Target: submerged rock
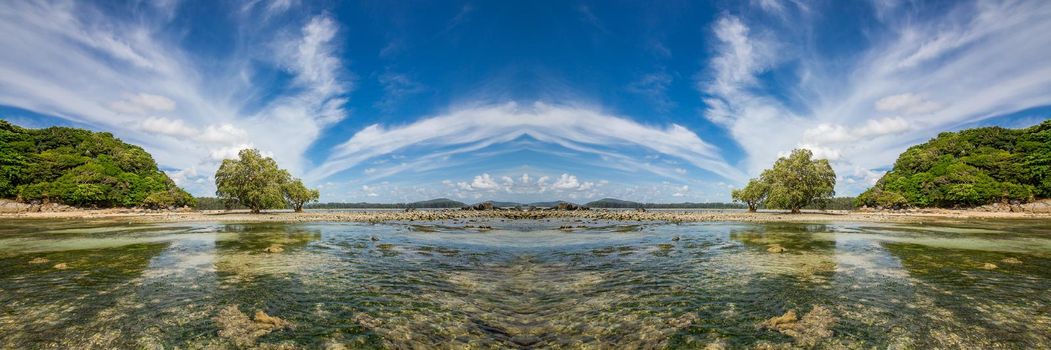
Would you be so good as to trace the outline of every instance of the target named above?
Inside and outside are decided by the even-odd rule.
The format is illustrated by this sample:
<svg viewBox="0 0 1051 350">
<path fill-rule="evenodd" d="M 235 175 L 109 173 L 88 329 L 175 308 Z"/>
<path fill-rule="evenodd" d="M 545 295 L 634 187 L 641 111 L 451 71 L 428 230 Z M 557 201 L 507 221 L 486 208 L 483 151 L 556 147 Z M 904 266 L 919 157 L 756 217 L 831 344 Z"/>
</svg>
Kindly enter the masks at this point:
<svg viewBox="0 0 1051 350">
<path fill-rule="evenodd" d="M 52 267 L 55 269 L 63 270 L 68 269 L 68 265 L 65 263 L 59 263 L 55 265 Z"/>
<path fill-rule="evenodd" d="M 768 252 L 775 253 L 782 253 L 786 251 L 787 251 L 787 249 L 778 244 L 770 244 L 767 249 Z"/>
<path fill-rule="evenodd" d="M 692 313 L 688 313 L 678 318 L 667 321 L 673 327 L 679 329 L 684 329 L 690 327 L 693 323 L 697 321 L 698 317 Z"/>
<path fill-rule="evenodd" d="M 45 258 L 39 257 L 38 257 L 29 261 L 29 264 L 45 264 L 49 262 L 49 260 Z"/>
<path fill-rule="evenodd" d="M 280 244 L 273 244 L 263 250 L 266 252 L 269 253 L 280 253 L 284 251 L 283 246 Z"/>
<path fill-rule="evenodd" d="M 364 313 L 360 313 L 354 317 L 354 322 L 367 329 L 373 329 L 379 327 L 382 323 L 377 319 Z"/>
<path fill-rule="evenodd" d="M 246 314 L 242 313 L 237 306 L 232 305 L 221 310 L 217 316 L 212 319 L 219 325 L 219 335 L 233 342 L 237 347 L 255 347 L 257 339 L 276 330 L 289 329 L 294 328 L 291 323 L 277 317 L 271 316 L 260 310 L 256 312 L 254 320 L 249 318 Z"/>
<path fill-rule="evenodd" d="M 1007 264 L 1013 264 L 1017 265 L 1018 264 L 1022 264 L 1022 261 L 1016 258 L 1012 257 L 1007 257 L 1009 258 L 1002 259 L 1001 262 Z"/>
<path fill-rule="evenodd" d="M 802 319 L 798 319 L 795 310 L 790 310 L 783 315 L 772 318 L 757 325 L 758 328 L 770 329 L 794 338 L 796 345 L 807 347 L 813 347 L 821 340 L 832 336 L 833 332 L 829 329 L 837 322 L 837 318 L 832 315 L 831 311 L 822 306 L 818 305 L 813 307 Z"/>
<path fill-rule="evenodd" d="M 997 269 L 998 267 L 998 266 L 992 263 L 984 263 L 981 268 L 986 270 L 990 270 Z"/>
</svg>

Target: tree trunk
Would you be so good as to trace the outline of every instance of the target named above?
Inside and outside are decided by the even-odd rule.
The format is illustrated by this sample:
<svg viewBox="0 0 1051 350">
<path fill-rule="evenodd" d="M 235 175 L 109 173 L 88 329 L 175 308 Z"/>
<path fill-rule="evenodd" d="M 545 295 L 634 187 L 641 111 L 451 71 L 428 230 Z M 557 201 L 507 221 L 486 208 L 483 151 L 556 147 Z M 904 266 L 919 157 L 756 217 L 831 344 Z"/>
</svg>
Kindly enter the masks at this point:
<svg viewBox="0 0 1051 350">
<path fill-rule="evenodd" d="M 252 208 L 251 211 L 252 214 L 259 214 L 261 213 L 261 209 L 256 208 Z"/>
<path fill-rule="evenodd" d="M 755 204 L 749 204 L 749 212 L 756 212 L 757 210 L 757 205 Z"/>
<path fill-rule="evenodd" d="M 801 213 L 801 210 L 798 208 L 792 208 L 791 211 L 792 214 L 797 214 Z"/>
<path fill-rule="evenodd" d="M 303 206 L 301 205 L 297 205 L 294 210 L 296 213 L 300 213 L 303 212 Z"/>
</svg>

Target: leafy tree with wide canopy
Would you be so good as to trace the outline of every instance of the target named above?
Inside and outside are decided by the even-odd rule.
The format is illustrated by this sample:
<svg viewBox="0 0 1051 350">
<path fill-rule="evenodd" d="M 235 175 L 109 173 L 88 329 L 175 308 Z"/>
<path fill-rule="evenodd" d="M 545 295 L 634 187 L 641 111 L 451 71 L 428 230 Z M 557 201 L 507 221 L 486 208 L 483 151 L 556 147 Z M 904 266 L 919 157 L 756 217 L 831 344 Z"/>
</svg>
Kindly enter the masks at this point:
<svg viewBox="0 0 1051 350">
<path fill-rule="evenodd" d="M 284 199 L 288 206 L 292 208 L 296 212 L 302 212 L 304 204 L 310 202 L 319 200 L 319 191 L 316 189 L 310 189 L 305 186 L 300 179 L 294 179 L 281 185 Z"/>
<path fill-rule="evenodd" d="M 834 190 L 836 178 L 835 174 L 828 161 L 824 159 L 814 159 L 811 151 L 807 149 L 796 149 L 787 157 L 781 157 L 776 161 L 771 169 L 764 170 L 759 179 L 752 179 L 746 187 L 732 192 L 733 199 L 747 203 L 750 211 L 754 211 L 762 204 L 769 208 L 778 209 L 787 209 L 794 213 L 799 213 L 803 207 L 812 206 L 822 207 L 835 194 Z"/>
<path fill-rule="evenodd" d="M 294 179 L 287 171 L 280 168 L 274 159 L 262 156 L 258 150 L 252 149 L 244 149 L 239 152 L 238 159 L 225 159 L 215 174 L 215 181 L 217 188 L 216 194 L 222 200 L 241 205 L 250 209 L 252 213 L 259 213 L 265 209 L 274 209 L 288 206 L 298 212 L 302 211 L 303 205 L 307 202 L 319 199 L 319 192 L 315 189 L 307 189 L 299 179 Z"/>
<path fill-rule="evenodd" d="M 768 184 L 760 179 L 751 179 L 745 187 L 741 189 L 733 190 L 731 194 L 734 201 L 746 203 L 750 212 L 756 212 L 758 208 L 765 200 L 768 194 L 769 190 Z"/>
</svg>

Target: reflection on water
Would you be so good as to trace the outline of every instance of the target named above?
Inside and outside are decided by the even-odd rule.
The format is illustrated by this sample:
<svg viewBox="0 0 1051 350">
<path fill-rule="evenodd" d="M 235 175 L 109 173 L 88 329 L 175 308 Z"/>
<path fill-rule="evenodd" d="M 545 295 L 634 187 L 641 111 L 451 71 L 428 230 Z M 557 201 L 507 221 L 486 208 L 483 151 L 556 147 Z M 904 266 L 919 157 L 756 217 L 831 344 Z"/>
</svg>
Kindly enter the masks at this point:
<svg viewBox="0 0 1051 350">
<path fill-rule="evenodd" d="M 521 221 L 472 223 L 473 229 L 454 223 L 369 225 L 352 223 L 127 225 L 115 222 L 101 223 L 10 221 L 0 224 L 0 348 L 146 348 L 269 347 L 292 348 L 585 348 L 701 348 L 711 345 L 730 347 L 969 348 L 1051 348 L 1051 224 L 1021 221 L 909 226 L 870 224 L 755 224 L 727 223 L 634 225 L 590 222 L 563 229 L 565 223 Z"/>
</svg>

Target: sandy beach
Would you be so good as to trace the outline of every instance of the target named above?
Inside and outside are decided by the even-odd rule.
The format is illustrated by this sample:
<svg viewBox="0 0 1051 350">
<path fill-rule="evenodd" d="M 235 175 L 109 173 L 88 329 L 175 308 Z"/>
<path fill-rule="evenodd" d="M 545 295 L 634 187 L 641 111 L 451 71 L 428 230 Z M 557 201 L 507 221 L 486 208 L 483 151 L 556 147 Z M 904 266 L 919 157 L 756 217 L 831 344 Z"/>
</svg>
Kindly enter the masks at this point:
<svg viewBox="0 0 1051 350">
<path fill-rule="evenodd" d="M 254 215 L 247 211 L 162 211 L 156 212 L 125 209 L 101 209 L 52 212 L 33 212 L 0 214 L 0 219 L 54 219 L 117 220 L 140 223 L 183 222 L 379 222 L 459 220 L 577 220 L 683 222 L 827 222 L 831 221 L 852 222 L 898 222 L 952 221 L 974 219 L 1051 219 L 1051 213 L 935 209 L 906 211 L 805 211 L 799 214 L 793 214 L 777 211 L 761 211 L 753 213 L 731 210 L 656 210 L 646 211 L 597 209 L 582 211 L 538 210 L 532 211 L 499 210 L 487 211 L 461 210 L 421 210 L 413 211 L 391 210 L 349 210 L 343 211 L 313 210 L 297 213 L 286 211 L 269 211 Z"/>
</svg>

